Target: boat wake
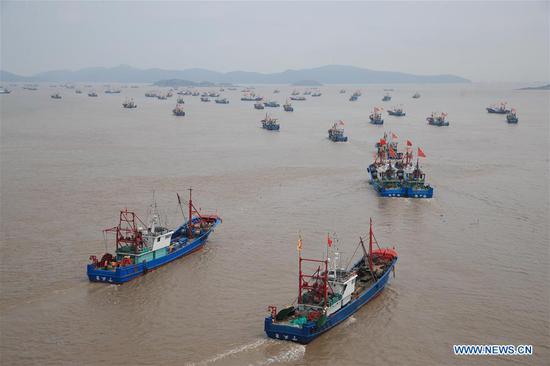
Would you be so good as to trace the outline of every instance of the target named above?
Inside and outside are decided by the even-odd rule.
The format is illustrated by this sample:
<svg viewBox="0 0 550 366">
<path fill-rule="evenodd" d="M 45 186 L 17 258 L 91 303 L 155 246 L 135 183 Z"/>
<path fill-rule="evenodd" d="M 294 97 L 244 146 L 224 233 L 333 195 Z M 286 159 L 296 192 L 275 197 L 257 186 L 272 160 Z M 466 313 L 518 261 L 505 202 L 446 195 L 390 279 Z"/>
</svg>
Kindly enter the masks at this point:
<svg viewBox="0 0 550 366">
<path fill-rule="evenodd" d="M 261 339 L 247 344 L 241 345 L 220 353 L 208 359 L 197 362 L 186 363 L 185 366 L 202 366 L 217 363 L 225 364 L 232 362 L 226 358 L 231 357 L 237 357 L 233 361 L 237 360 L 239 354 L 250 353 L 255 350 L 263 355 L 261 360 L 255 361 L 244 361 L 238 364 L 247 364 L 250 366 L 265 366 L 280 363 L 286 363 L 301 360 L 305 354 L 306 346 L 298 344 L 285 344 L 269 339 Z M 266 357 L 266 352 L 258 349 L 263 346 L 274 345 L 272 344 L 283 345 L 284 349 L 275 355 Z M 257 358 L 252 355 L 252 359 Z M 250 358 L 250 355 L 245 356 Z"/>
<path fill-rule="evenodd" d="M 300 360 L 304 357 L 306 349 L 306 345 L 296 344 L 290 344 L 290 349 L 282 351 L 273 357 L 269 357 L 263 361 L 259 361 L 254 364 L 250 364 L 250 366 L 261 366 L 270 365 L 276 363 L 286 363 Z"/>
</svg>

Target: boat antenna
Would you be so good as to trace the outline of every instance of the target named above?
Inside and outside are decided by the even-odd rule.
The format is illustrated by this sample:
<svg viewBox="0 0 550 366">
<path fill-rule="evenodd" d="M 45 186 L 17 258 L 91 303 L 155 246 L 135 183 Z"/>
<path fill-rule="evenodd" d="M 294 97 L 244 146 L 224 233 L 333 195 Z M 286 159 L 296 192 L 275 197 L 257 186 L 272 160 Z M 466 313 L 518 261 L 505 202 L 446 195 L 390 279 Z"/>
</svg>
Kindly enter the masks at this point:
<svg viewBox="0 0 550 366">
<path fill-rule="evenodd" d="M 187 220 L 187 219 L 183 209 L 181 199 L 178 193 L 176 191 L 178 201 L 178 205 L 182 214 L 183 217 L 186 222 Z"/>
<path fill-rule="evenodd" d="M 189 200 L 188 204 L 189 208 L 189 216 L 188 223 L 189 237 L 191 238 L 193 237 L 192 226 L 192 206 L 193 208 L 192 201 L 192 189 L 190 186 L 189 191 Z"/>
</svg>

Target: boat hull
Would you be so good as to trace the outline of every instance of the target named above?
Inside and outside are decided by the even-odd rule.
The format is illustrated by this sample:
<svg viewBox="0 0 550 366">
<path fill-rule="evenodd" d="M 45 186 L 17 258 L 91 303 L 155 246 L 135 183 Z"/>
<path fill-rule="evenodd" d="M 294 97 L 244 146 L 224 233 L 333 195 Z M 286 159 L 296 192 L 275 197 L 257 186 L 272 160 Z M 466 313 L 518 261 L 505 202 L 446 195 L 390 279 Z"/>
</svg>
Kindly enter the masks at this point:
<svg viewBox="0 0 550 366">
<path fill-rule="evenodd" d="M 408 187 L 407 190 L 407 197 L 414 198 L 432 198 L 433 196 L 433 191 L 434 191 L 433 187 L 424 188 L 420 188 Z"/>
<path fill-rule="evenodd" d="M 367 290 L 357 298 L 351 301 L 335 313 L 328 316 L 327 320 L 322 326 L 318 328 L 315 322 L 310 321 L 303 326 L 299 327 L 274 323 L 272 317 L 266 317 L 264 321 L 264 329 L 268 337 L 281 340 L 286 340 L 304 344 L 308 344 L 319 336 L 347 319 L 363 306 L 379 294 L 384 289 L 390 278 L 390 274 L 393 270 L 397 261 L 396 257 L 382 277 L 377 281 Z"/>
<path fill-rule="evenodd" d="M 164 256 L 150 261 L 123 267 L 117 267 L 116 270 L 104 270 L 96 268 L 93 264 L 87 264 L 87 273 L 88 277 L 91 282 L 100 282 L 114 284 L 121 284 L 127 282 L 158 268 L 173 261 L 181 258 L 203 247 L 213 230 L 221 221 L 219 218 L 208 231 L 190 241 L 185 245 Z"/>
</svg>

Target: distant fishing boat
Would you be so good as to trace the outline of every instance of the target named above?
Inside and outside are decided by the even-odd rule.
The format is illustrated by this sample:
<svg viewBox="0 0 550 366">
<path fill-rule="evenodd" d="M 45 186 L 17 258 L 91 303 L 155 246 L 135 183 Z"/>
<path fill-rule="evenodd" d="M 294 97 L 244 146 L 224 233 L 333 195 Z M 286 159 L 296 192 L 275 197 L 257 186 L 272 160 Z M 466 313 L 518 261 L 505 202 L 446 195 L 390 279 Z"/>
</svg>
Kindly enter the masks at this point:
<svg viewBox="0 0 550 366">
<path fill-rule="evenodd" d="M 241 97 L 241 101 L 256 101 L 256 97 L 255 94 L 251 93 L 249 94 L 245 94 Z"/>
<path fill-rule="evenodd" d="M 411 97 L 415 99 L 421 98 L 420 97 L 421 95 L 417 92 Z"/>
<path fill-rule="evenodd" d="M 276 88 L 273 92 L 273 94 L 277 94 L 281 92 L 277 89 Z"/>
<path fill-rule="evenodd" d="M 135 213 L 125 209 L 120 211 L 118 226 L 104 230 L 104 234 L 115 234 L 115 254 L 105 253 L 99 261 L 96 256 L 90 256 L 91 264 L 87 264 L 87 275 L 90 281 L 114 284 L 123 284 L 175 260 L 185 256 L 203 247 L 214 228 L 222 222 L 221 218 L 217 215 L 206 215 L 199 213 L 193 203 L 190 189 L 188 208 L 188 217 L 184 223 L 175 229 L 167 228 L 166 224 L 161 222 L 161 217 L 154 203 L 146 225 Z M 183 210 L 180 198 L 178 194 L 178 202 L 183 215 Z"/>
<path fill-rule="evenodd" d="M 391 101 L 391 97 L 389 93 L 386 93 L 382 99 L 382 101 Z"/>
<path fill-rule="evenodd" d="M 382 120 L 382 115 L 381 111 L 384 109 L 377 107 L 375 107 L 373 111 L 369 116 L 370 122 L 372 124 L 378 125 L 382 125 L 384 122 L 383 118 Z"/>
<path fill-rule="evenodd" d="M 159 94 L 158 96 L 157 94 L 157 99 L 162 100 L 167 100 L 167 95 L 165 94 Z"/>
<path fill-rule="evenodd" d="M 12 92 L 6 88 L 1 87 L 0 90 L 0 94 L 9 94 Z"/>
<path fill-rule="evenodd" d="M 346 90 L 344 89 L 342 89 L 338 92 L 341 94 L 345 94 L 346 92 Z"/>
<path fill-rule="evenodd" d="M 229 104 L 229 101 L 225 98 L 218 98 L 214 100 L 216 101 L 215 102 L 219 104 Z"/>
<path fill-rule="evenodd" d="M 298 242 L 299 263 L 298 268 L 298 298 L 291 304 L 278 311 L 277 307 L 272 305 L 268 307 L 270 315 L 264 319 L 264 329 L 268 337 L 280 340 L 290 341 L 305 344 L 309 343 L 320 335 L 341 323 L 379 294 L 385 287 L 390 279 L 390 274 L 394 271 L 398 258 L 396 250 L 392 248 L 381 248 L 374 236 L 373 227 L 371 218 L 370 223 L 368 249 L 360 238 L 355 253 L 361 246 L 362 257 L 351 266 L 341 267 L 339 248 L 334 248 L 332 238 L 327 234 L 327 258 L 321 259 L 302 258 L 302 241 L 301 236 Z"/>
<path fill-rule="evenodd" d="M 358 96 L 354 95 L 352 95 L 349 99 L 349 101 L 356 101 L 358 100 Z"/>
<path fill-rule="evenodd" d="M 105 94 L 117 94 L 121 93 L 121 90 L 119 89 L 107 89 L 109 90 L 105 90 Z"/>
<path fill-rule="evenodd" d="M 499 104 L 501 105 L 492 105 L 486 108 L 487 112 L 489 113 L 502 114 L 506 114 L 510 113 L 510 110 L 506 108 L 507 103 L 505 102 L 503 102 Z"/>
<path fill-rule="evenodd" d="M 134 102 L 133 98 L 131 99 L 126 99 L 122 104 L 123 108 L 130 109 L 137 108 L 137 104 Z"/>
<path fill-rule="evenodd" d="M 447 113 L 433 113 L 428 117 L 426 119 L 430 125 L 439 126 L 449 126 L 450 123 L 446 120 Z"/>
<path fill-rule="evenodd" d="M 94 91 L 92 91 L 88 93 L 88 96 L 91 97 L 98 97 L 98 94 Z"/>
<path fill-rule="evenodd" d="M 145 97 L 157 98 L 156 97 L 158 96 L 156 92 L 150 91 L 145 93 Z"/>
<path fill-rule="evenodd" d="M 275 101 L 267 101 L 269 102 L 264 102 L 264 106 L 267 107 L 280 107 L 280 104 Z"/>
<path fill-rule="evenodd" d="M 348 141 L 348 137 L 344 135 L 344 122 L 340 120 L 340 121 L 334 123 L 332 127 L 328 130 L 328 137 L 331 141 L 336 142 L 346 142 Z"/>
<path fill-rule="evenodd" d="M 287 100 L 285 104 L 283 106 L 284 111 L 291 112 L 295 111 L 294 110 L 294 109 L 291 103 Z"/>
<path fill-rule="evenodd" d="M 211 101 L 209 97 L 207 96 L 201 96 L 200 100 L 202 101 L 200 102 L 209 102 Z"/>
<path fill-rule="evenodd" d="M 59 93 L 55 93 L 51 95 L 51 98 L 54 99 L 62 99 L 62 97 Z"/>
<path fill-rule="evenodd" d="M 406 115 L 401 106 L 396 106 L 387 111 L 389 115 L 396 116 L 404 116 Z"/>
<path fill-rule="evenodd" d="M 300 94 L 300 92 L 296 90 L 292 90 L 294 91 L 290 94 L 293 96 L 296 96 Z"/>
<path fill-rule="evenodd" d="M 169 90 L 166 95 L 167 98 L 169 98 L 173 96 L 173 91 L 171 90 Z"/>
<path fill-rule="evenodd" d="M 516 124 L 520 121 L 519 120 L 516 113 L 516 109 L 514 108 L 512 108 L 510 112 L 506 115 L 507 122 L 510 123 Z"/>
<path fill-rule="evenodd" d="M 192 94 L 192 96 L 198 96 L 201 94 L 197 91 L 194 91 Z"/>
<path fill-rule="evenodd" d="M 176 116 L 185 116 L 185 112 L 182 104 L 176 104 L 175 108 L 173 110 L 173 114 Z"/>
<path fill-rule="evenodd" d="M 76 89 L 75 92 L 77 94 L 82 94 L 82 91 L 80 89 Z"/>
<path fill-rule="evenodd" d="M 306 99 L 306 97 L 304 96 L 298 95 L 296 96 L 292 96 L 291 95 L 290 100 L 299 101 L 305 101 Z"/>
<path fill-rule="evenodd" d="M 257 102 L 254 104 L 254 108 L 259 110 L 263 110 L 265 108 L 263 103 L 259 102 Z"/>
<path fill-rule="evenodd" d="M 217 98 L 221 95 L 220 94 L 214 91 L 213 91 L 209 93 L 208 92 L 208 96 L 212 98 Z"/>
<path fill-rule="evenodd" d="M 265 129 L 275 131 L 279 131 L 280 127 L 280 126 L 278 123 L 276 118 L 273 118 L 267 114 L 266 113 L 266 117 L 261 121 L 262 123 L 262 128 Z"/>
<path fill-rule="evenodd" d="M 180 104 L 184 104 L 185 102 L 184 98 L 180 97 L 177 98 L 177 103 Z"/>
<path fill-rule="evenodd" d="M 322 93 L 320 92 L 315 92 L 310 95 L 313 97 L 318 97 L 322 95 Z"/>
</svg>

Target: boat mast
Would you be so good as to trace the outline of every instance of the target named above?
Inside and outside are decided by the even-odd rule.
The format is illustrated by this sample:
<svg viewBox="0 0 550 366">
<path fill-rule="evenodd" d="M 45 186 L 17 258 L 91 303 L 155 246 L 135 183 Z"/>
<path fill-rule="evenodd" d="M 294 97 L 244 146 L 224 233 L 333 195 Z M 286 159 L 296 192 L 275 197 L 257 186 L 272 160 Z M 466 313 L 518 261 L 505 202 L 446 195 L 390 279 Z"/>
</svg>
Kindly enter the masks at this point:
<svg viewBox="0 0 550 366">
<path fill-rule="evenodd" d="M 373 235 L 372 222 L 372 218 L 370 218 L 370 222 L 369 239 L 369 254 L 368 258 L 369 262 L 369 267 L 372 275 L 373 274 L 374 276 L 372 257 L 372 251 Z"/>
<path fill-rule="evenodd" d="M 191 238 L 193 237 L 192 224 L 192 188 L 189 188 L 189 205 L 188 203 L 189 213 L 188 227 L 189 233 L 189 238 Z"/>
</svg>

